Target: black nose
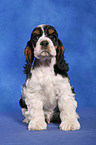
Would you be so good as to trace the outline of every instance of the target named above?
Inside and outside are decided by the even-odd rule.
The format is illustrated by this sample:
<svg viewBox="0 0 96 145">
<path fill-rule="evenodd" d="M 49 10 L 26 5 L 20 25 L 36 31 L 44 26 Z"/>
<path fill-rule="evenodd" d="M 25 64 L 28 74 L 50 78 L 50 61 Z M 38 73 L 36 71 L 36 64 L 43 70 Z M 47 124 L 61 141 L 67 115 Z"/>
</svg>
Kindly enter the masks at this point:
<svg viewBox="0 0 96 145">
<path fill-rule="evenodd" d="M 40 45 L 45 46 L 46 46 L 50 43 L 49 42 L 45 40 L 46 41 L 41 41 Z"/>
</svg>

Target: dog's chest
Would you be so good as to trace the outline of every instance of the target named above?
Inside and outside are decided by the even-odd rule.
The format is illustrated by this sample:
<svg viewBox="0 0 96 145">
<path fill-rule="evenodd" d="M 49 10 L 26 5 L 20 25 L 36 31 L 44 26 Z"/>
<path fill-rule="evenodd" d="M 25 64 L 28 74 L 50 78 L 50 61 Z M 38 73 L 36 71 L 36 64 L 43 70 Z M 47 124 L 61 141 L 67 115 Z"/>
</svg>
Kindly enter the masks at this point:
<svg viewBox="0 0 96 145">
<path fill-rule="evenodd" d="M 41 69 L 37 69 L 33 71 L 32 75 L 32 79 L 33 81 L 31 82 L 34 82 L 38 88 L 38 92 L 40 96 L 43 101 L 43 103 L 45 107 L 45 109 L 48 109 L 48 111 L 50 107 L 50 109 L 54 109 L 57 104 L 58 95 L 57 94 L 56 81 L 56 77 L 54 73 L 54 71 L 53 71 L 48 68 L 39 68 Z"/>
</svg>

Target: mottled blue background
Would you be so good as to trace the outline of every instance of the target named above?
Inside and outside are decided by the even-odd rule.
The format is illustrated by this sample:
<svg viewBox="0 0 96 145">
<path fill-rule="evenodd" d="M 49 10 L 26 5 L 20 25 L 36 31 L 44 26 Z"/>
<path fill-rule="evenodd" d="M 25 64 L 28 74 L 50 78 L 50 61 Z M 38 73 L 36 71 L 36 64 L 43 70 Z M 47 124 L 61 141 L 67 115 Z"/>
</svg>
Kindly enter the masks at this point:
<svg viewBox="0 0 96 145">
<path fill-rule="evenodd" d="M 0 111 L 16 110 L 19 109 L 18 101 L 20 97 L 21 93 L 22 84 L 23 84 L 25 80 L 25 76 L 23 72 L 23 66 L 25 63 L 24 49 L 28 40 L 30 39 L 31 32 L 37 25 L 42 24 L 48 24 L 53 25 L 56 29 L 63 44 L 65 48 L 65 56 L 66 60 L 70 65 L 69 76 L 71 80 L 71 84 L 74 86 L 76 94 L 76 99 L 78 102 L 78 107 L 96 107 L 96 0 L 37 0 L 0 0 Z"/>
</svg>

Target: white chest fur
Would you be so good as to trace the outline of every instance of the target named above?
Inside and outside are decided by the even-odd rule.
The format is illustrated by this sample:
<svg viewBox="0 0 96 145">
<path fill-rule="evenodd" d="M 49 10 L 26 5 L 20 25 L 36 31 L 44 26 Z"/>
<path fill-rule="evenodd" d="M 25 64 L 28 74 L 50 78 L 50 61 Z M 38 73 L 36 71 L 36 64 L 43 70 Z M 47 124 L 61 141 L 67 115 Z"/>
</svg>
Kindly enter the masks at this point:
<svg viewBox="0 0 96 145">
<path fill-rule="evenodd" d="M 35 95 L 35 98 L 40 99 L 42 100 L 44 108 L 45 110 L 49 109 L 48 110 L 54 109 L 57 103 L 56 104 L 57 100 L 57 96 L 56 81 L 56 76 L 55 76 L 53 71 L 49 69 L 51 68 L 48 67 L 42 67 L 38 68 L 32 71 L 32 76 L 31 78 L 27 80 L 26 85 L 26 86 L 29 92 L 30 90 L 31 94 L 34 93 L 35 93 L 36 97 Z"/>
<path fill-rule="evenodd" d="M 46 111 L 50 110 L 49 111 L 55 110 L 54 109 L 57 105 L 58 98 L 63 94 L 61 93 L 67 90 L 68 92 L 68 86 L 70 89 L 70 85 L 68 79 L 69 78 L 63 78 L 63 77 L 59 75 L 55 75 L 54 72 L 54 70 L 50 67 L 38 67 L 33 70 L 32 71 L 32 77 L 26 81 L 26 87 L 23 88 L 23 92 L 22 93 L 24 94 L 25 100 L 27 104 L 27 105 L 31 103 L 30 102 L 34 100 L 35 103 L 35 100 L 41 100 L 43 103 L 44 110 Z"/>
</svg>

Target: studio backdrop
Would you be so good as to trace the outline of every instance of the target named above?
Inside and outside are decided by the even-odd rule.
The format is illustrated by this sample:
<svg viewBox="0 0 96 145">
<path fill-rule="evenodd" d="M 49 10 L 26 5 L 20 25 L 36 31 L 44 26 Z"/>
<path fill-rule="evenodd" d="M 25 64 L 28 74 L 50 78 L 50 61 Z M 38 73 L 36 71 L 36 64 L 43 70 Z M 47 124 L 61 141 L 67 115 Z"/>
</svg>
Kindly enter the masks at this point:
<svg viewBox="0 0 96 145">
<path fill-rule="evenodd" d="M 76 95 L 76 99 L 78 102 L 78 107 L 96 107 L 96 84 L 95 86 L 96 80 L 96 7 L 96 0 L 82 0 L 84 1 L 78 0 L 37 0 L 14 0 L 16 1 L 10 0 L 0 0 L 0 112 L 6 111 L 17 110 L 19 109 L 19 99 L 21 95 L 22 86 L 25 81 L 26 77 L 23 72 L 23 67 L 26 61 L 24 54 L 24 49 L 26 46 L 27 42 L 30 38 L 32 30 L 38 25 L 43 24 L 48 24 L 54 26 L 57 31 L 65 49 L 65 54 L 64 52 L 66 62 L 69 63 L 69 77 L 73 86 L 74 86 Z"/>
</svg>

